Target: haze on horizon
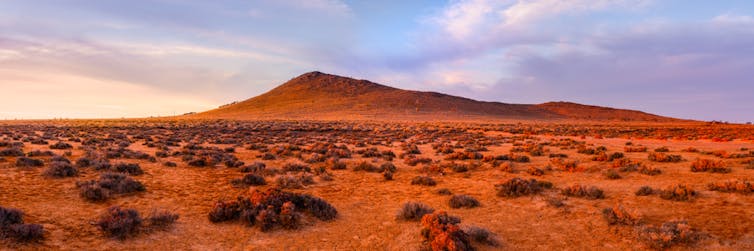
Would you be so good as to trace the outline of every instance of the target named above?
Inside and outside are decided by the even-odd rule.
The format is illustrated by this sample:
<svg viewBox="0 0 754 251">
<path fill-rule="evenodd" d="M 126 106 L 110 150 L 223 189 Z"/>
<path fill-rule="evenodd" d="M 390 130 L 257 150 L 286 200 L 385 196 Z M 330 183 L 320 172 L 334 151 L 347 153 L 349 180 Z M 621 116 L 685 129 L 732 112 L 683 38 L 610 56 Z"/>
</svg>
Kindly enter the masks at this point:
<svg viewBox="0 0 754 251">
<path fill-rule="evenodd" d="M 256 96 L 300 74 L 314 70 L 368 80 L 403 89 L 441 92 L 480 100 L 513 103 L 541 103 L 549 101 L 564 101 L 637 110 L 678 118 L 741 122 L 754 121 L 754 1 L 613 0 L 471 1 L 357 1 L 323 0 L 247 1 L 10 1 L 0 3 L 0 119 L 61 118 L 109 118 L 162 116 L 209 110 L 220 105 Z"/>
</svg>

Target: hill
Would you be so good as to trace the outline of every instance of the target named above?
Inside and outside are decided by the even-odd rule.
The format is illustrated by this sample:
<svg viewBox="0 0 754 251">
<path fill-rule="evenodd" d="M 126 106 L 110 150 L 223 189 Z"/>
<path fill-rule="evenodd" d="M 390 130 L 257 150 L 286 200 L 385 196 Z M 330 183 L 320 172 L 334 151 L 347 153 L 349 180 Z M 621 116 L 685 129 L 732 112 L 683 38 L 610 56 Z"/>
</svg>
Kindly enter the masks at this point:
<svg viewBox="0 0 754 251">
<path fill-rule="evenodd" d="M 440 93 L 404 90 L 375 83 L 365 80 L 361 80 L 318 72 L 310 72 L 297 77 L 259 96 L 191 116 L 205 118 L 244 119 L 319 119 L 327 120 L 336 119 L 415 120 L 501 119 L 534 120 L 582 119 L 589 120 L 652 121 L 676 121 L 674 119 L 636 111 L 584 105 L 567 102 L 552 102 L 541 104 L 513 104 L 479 101 Z"/>
</svg>

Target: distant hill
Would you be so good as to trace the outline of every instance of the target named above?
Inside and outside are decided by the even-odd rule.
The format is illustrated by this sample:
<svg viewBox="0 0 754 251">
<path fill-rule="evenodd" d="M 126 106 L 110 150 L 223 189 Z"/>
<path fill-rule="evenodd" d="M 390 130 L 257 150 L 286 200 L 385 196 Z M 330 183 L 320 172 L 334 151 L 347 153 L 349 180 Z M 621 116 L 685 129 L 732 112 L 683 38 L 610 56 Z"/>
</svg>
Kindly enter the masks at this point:
<svg viewBox="0 0 754 251">
<path fill-rule="evenodd" d="M 540 104 L 511 104 L 496 102 L 487 102 L 439 93 L 403 90 L 367 81 L 317 72 L 310 72 L 297 77 L 261 95 L 212 110 L 189 116 L 205 118 L 242 119 L 316 119 L 329 120 L 335 119 L 358 120 L 362 119 L 385 120 L 427 120 L 494 119 L 543 120 L 578 119 L 585 120 L 652 121 L 678 121 L 674 119 L 637 111 L 585 105 L 567 102 L 551 102 Z"/>
</svg>

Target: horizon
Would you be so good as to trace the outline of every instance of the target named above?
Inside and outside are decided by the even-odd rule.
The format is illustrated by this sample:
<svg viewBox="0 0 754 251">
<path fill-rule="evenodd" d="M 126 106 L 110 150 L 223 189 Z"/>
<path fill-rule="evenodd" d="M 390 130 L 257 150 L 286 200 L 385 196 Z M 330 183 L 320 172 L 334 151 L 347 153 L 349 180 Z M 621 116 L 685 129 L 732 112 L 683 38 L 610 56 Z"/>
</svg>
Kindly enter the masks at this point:
<svg viewBox="0 0 754 251">
<path fill-rule="evenodd" d="M 328 0 L 306 1 L 227 1 L 208 3 L 197 1 L 142 1 L 135 4 L 115 1 L 72 1 L 0 1 L 0 77 L 4 91 L 0 96 L 0 119 L 107 119 L 161 117 L 210 110 L 229 103 L 255 97 L 303 73 L 314 71 L 366 80 L 400 89 L 437 92 L 483 101 L 522 104 L 536 104 L 559 101 L 641 111 L 662 116 L 685 119 L 745 123 L 754 120 L 754 98 L 752 46 L 754 42 L 754 3 L 746 1 L 706 2 L 634 0 L 612 1 L 414 1 L 407 3 L 396 1 L 369 2 Z"/>
</svg>

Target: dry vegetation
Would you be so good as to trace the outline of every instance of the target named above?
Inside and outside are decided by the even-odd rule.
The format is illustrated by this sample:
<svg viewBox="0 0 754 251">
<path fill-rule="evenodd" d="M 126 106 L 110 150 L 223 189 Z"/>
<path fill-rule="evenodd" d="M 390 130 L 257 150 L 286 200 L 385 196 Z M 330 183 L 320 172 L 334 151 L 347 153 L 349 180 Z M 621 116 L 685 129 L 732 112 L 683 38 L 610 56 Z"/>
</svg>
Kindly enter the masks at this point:
<svg viewBox="0 0 754 251">
<path fill-rule="evenodd" d="M 3 122 L 0 129 L 0 246 L 15 249 L 279 249 L 413 250 L 574 249 L 752 249 L 754 241 L 753 186 L 754 162 L 754 129 L 750 126 L 707 124 L 633 124 L 409 123 L 282 121 L 203 121 L 113 120 L 91 121 Z"/>
</svg>

